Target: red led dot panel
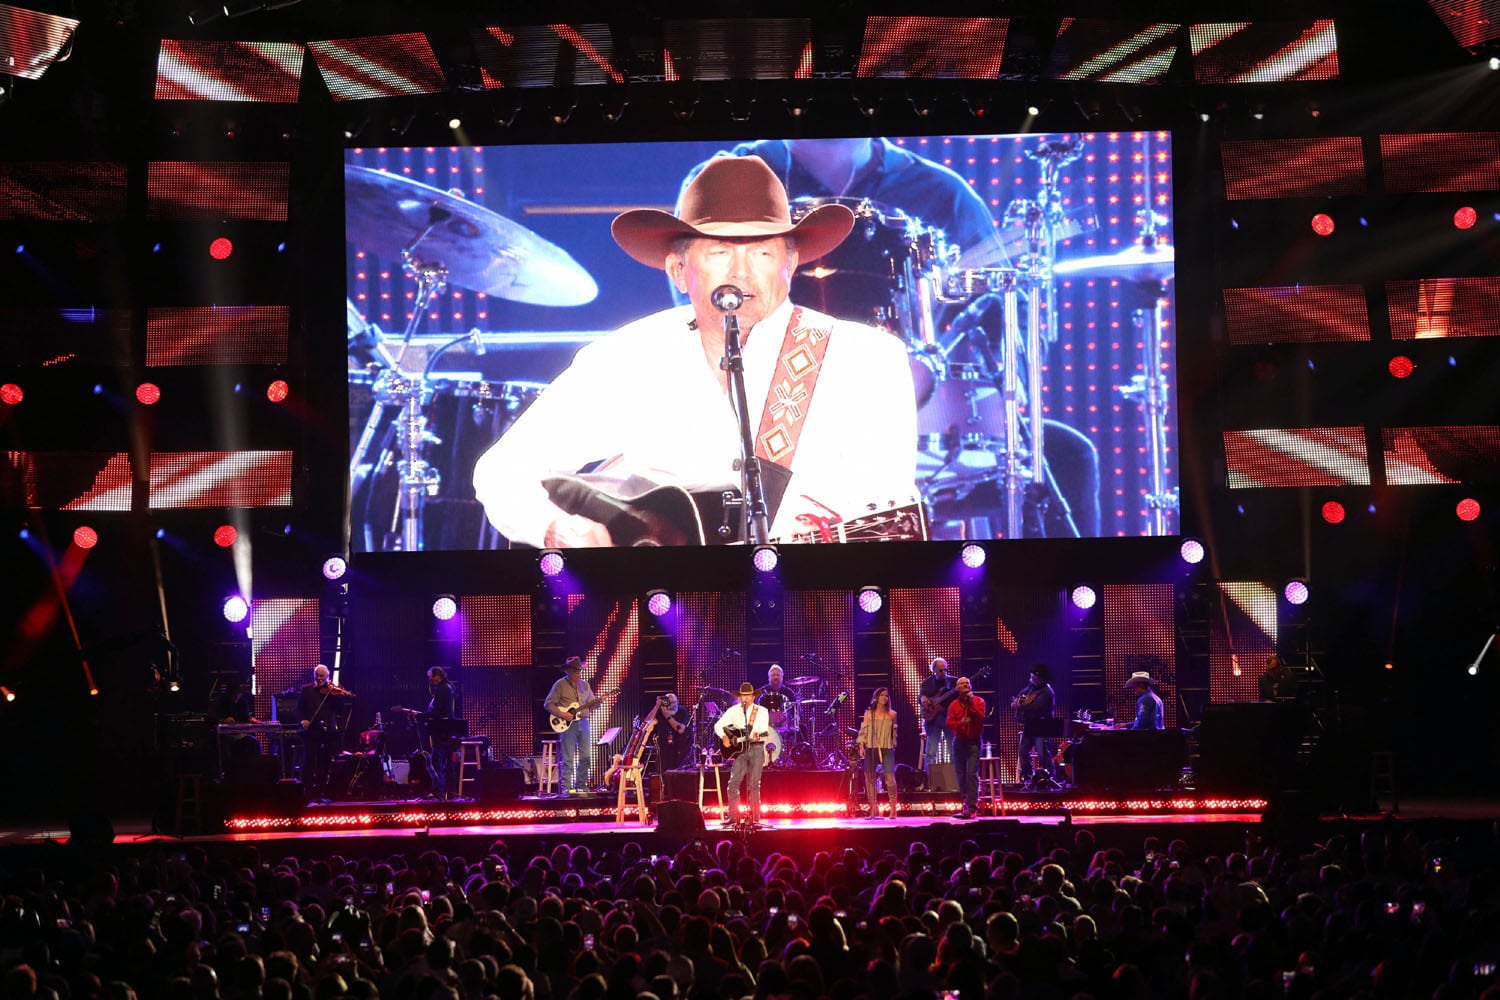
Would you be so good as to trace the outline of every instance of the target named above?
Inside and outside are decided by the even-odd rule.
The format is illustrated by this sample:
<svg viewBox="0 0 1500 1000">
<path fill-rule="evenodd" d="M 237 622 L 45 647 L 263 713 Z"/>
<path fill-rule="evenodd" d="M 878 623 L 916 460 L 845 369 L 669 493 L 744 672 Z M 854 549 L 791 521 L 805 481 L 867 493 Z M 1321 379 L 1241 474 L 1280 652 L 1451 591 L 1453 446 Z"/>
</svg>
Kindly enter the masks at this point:
<svg viewBox="0 0 1500 1000">
<path fill-rule="evenodd" d="M 1385 282 L 1392 338 L 1396 340 L 1448 337 L 1491 337 L 1500 335 L 1500 277 L 1472 277 L 1468 278 L 1426 278 L 1415 280 Z"/>
<path fill-rule="evenodd" d="M 900 716 L 899 733 L 903 746 L 899 748 L 899 760 L 915 759 L 915 749 L 921 736 L 919 686 L 928 675 L 931 660 L 940 655 L 950 661 L 950 673 L 961 665 L 960 608 L 960 590 L 955 587 L 937 588 L 892 588 L 889 592 L 890 651 L 892 668 L 891 705 Z M 868 701 L 867 696 L 856 707 L 862 712 Z"/>
<path fill-rule="evenodd" d="M 19 367 L 33 366 L 82 365 L 119 366 L 131 363 L 131 329 L 134 315 L 132 310 L 124 308 L 100 308 L 84 306 L 75 308 L 0 308 L 0 355 Z"/>
<path fill-rule="evenodd" d="M 1172 584 L 1104 585 L 1102 599 L 1104 622 L 1104 693 L 1117 721 L 1133 720 L 1136 712 L 1136 697 L 1123 686 L 1134 672 L 1146 671 L 1155 682 L 1154 689 L 1162 702 L 1166 730 L 1177 726 L 1175 596 Z"/>
<path fill-rule="evenodd" d="M 631 675 L 641 646 L 641 615 L 645 613 L 641 602 L 632 596 L 618 598 L 569 595 L 576 600 L 567 617 L 567 655 L 579 655 L 583 661 L 582 677 L 600 694 L 616 689 L 633 694 L 638 688 Z M 590 784 L 597 784 L 608 765 L 606 752 L 591 745 L 610 727 L 619 726 L 626 731 L 640 708 L 635 702 L 614 695 L 604 701 L 591 717 Z M 551 736 L 550 727 L 541 734 Z"/>
<path fill-rule="evenodd" d="M 1232 489 L 1293 486 L 1370 485 L 1370 477 L 1364 428 L 1359 426 L 1342 427 L 1261 429 L 1225 431 L 1223 435 L 1227 472 L 1227 486 Z"/>
<path fill-rule="evenodd" d="M 281 365 L 287 362 L 289 311 L 287 306 L 211 306 L 154 308 L 147 311 L 146 365 L 151 366 L 189 365 L 241 365 L 250 364 Z"/>
<path fill-rule="evenodd" d="M 0 162 L 0 222 L 25 221 L 54 222 L 114 222 L 123 220 L 126 213 L 126 169 L 123 163 L 95 162 Z"/>
<path fill-rule="evenodd" d="M 236 451 L 153 452 L 150 457 L 149 508 L 290 506 L 292 501 L 292 451 L 245 450 Z"/>
<path fill-rule="evenodd" d="M 1225 320 L 1231 344 L 1257 344 L 1328 342 L 1366 342 L 1371 340 L 1364 288 L 1359 285 L 1299 285 L 1224 289 Z"/>
<path fill-rule="evenodd" d="M 13 508 L 106 511 L 130 511 L 134 477 L 129 455 L 124 452 L 94 452 L 4 451 L 0 454 L 0 507 Z"/>
<path fill-rule="evenodd" d="M 1258 700 L 1258 680 L 1267 659 L 1277 648 L 1278 626 L 1278 587 L 1264 582 L 1246 581 L 1220 581 L 1215 592 L 1220 605 L 1210 616 L 1210 703 L 1215 704 L 1235 702 L 1253 702 Z"/>
<path fill-rule="evenodd" d="M 305 52 L 304 46 L 296 43 L 212 41 L 164 39 L 159 50 L 155 98 L 159 100 L 201 100 L 290 103 L 297 102 Z"/>
<path fill-rule="evenodd" d="M 504 27 L 492 26 L 471 31 L 470 38 L 479 62 L 481 81 L 487 89 L 554 86 L 560 66 L 569 66 L 571 83 L 578 86 L 625 82 L 625 75 L 614 64 L 613 37 L 608 24 L 588 23 L 575 25 L 561 24 Z"/>
<path fill-rule="evenodd" d="M 1226 197 L 1229 201 L 1255 199 L 1360 195 L 1367 190 L 1362 141 L 1358 136 L 1320 138 L 1225 141 L 1220 146 Z"/>
<path fill-rule="evenodd" d="M 670 20 L 663 25 L 664 65 L 670 65 L 679 80 L 790 79 L 794 76 L 804 52 L 810 49 L 812 37 L 810 22 L 804 18 L 706 19 Z M 754 40 L 751 44 L 744 44 L 747 38 Z"/>
<path fill-rule="evenodd" d="M 747 648 L 746 613 L 746 595 L 742 592 L 692 592 L 677 594 L 675 598 L 676 625 L 675 630 L 677 665 L 675 687 L 680 702 L 690 704 L 695 700 L 700 689 L 706 685 L 733 692 L 749 677 L 749 665 L 743 654 Z M 753 678 L 757 685 L 765 682 L 763 678 Z M 727 650 L 742 654 L 735 657 Z M 718 704 L 722 711 L 728 705 Z"/>
<path fill-rule="evenodd" d="M 784 637 L 784 665 L 799 662 L 808 665 L 810 674 L 819 678 L 820 684 L 810 686 L 820 694 L 799 693 L 803 698 L 818 697 L 829 701 L 843 691 L 854 691 L 855 665 L 855 615 L 853 595 L 847 590 L 817 590 L 813 591 L 790 591 L 785 594 Z M 856 706 L 847 699 L 834 716 L 840 731 L 855 724 Z M 799 660 L 802 655 L 816 655 L 819 661 Z M 792 676 L 796 676 L 796 670 L 787 667 Z"/>
<path fill-rule="evenodd" d="M 263 221 L 286 221 L 290 164 L 283 162 L 258 162 L 210 163 L 167 161 L 153 161 L 148 166 L 147 195 L 147 219 L 162 221 L 182 221 L 232 219 Z"/>
<path fill-rule="evenodd" d="M 1500 0 L 1428 0 L 1429 4 L 1459 45 L 1465 48 L 1474 48 L 1500 37 Z"/>
<path fill-rule="evenodd" d="M 1500 132 L 1451 133 L 1381 134 L 1380 141 L 1385 190 L 1391 193 L 1422 192 L 1463 192 L 1500 190 Z"/>
<path fill-rule="evenodd" d="M 412 94 L 438 93 L 447 89 L 447 82 L 426 36 L 422 32 L 346 39 L 308 42 L 308 49 L 327 86 L 333 101 L 344 101 Z"/>
<path fill-rule="evenodd" d="M 1334 20 L 1328 19 L 1309 22 L 1208 23 L 1191 25 L 1189 29 L 1195 83 L 1206 84 L 1266 83 L 1288 81 L 1330 80 L 1339 78 L 1338 48 Z"/>
<path fill-rule="evenodd" d="M 60 58 L 66 45 L 81 22 L 77 19 L 57 16 L 0 3 L 0 66 L 4 66 L 4 73 L 27 79 L 38 80 Z"/>
<path fill-rule="evenodd" d="M 1381 439 L 1384 455 L 1387 483 L 1391 485 L 1420 485 L 1465 482 L 1492 482 L 1500 478 L 1500 427 L 1485 425 L 1471 426 L 1381 427 Z"/>
<path fill-rule="evenodd" d="M 866 17 L 864 36 L 856 72 L 857 77 L 947 78 L 995 79 L 999 74 L 1009 23 L 1008 19 L 905 16 L 885 17 Z"/>
<path fill-rule="evenodd" d="M 273 718 L 272 703 L 276 694 L 288 689 L 298 689 L 312 681 L 312 670 L 321 658 L 320 629 L 320 601 L 315 598 L 253 599 L 251 612 L 252 642 L 252 663 L 256 682 L 255 717 L 267 721 Z M 358 683 L 345 673 L 339 679 L 341 685 L 358 691 Z M 296 719 L 278 719 L 284 723 L 295 723 Z"/>
<path fill-rule="evenodd" d="M 1050 76 L 1060 80 L 1143 84 L 1159 82 L 1166 74 L 1179 48 L 1180 24 L 1121 21 L 1066 17 L 1061 20 L 1051 56 Z"/>
</svg>

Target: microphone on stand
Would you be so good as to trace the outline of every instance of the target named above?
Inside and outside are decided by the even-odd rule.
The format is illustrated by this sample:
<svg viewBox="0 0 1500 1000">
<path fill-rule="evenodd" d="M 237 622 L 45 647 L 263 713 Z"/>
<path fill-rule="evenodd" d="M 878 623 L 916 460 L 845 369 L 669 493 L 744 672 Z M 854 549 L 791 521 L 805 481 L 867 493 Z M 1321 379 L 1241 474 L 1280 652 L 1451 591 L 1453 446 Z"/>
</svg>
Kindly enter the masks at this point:
<svg viewBox="0 0 1500 1000">
<path fill-rule="evenodd" d="M 742 290 L 736 286 L 729 284 L 725 284 L 715 288 L 711 293 L 710 298 L 711 303 L 720 311 L 726 313 L 736 312 L 743 304 L 744 294 Z"/>
<path fill-rule="evenodd" d="M 847 700 L 848 696 L 848 692 L 846 691 L 839 694 L 827 708 L 824 714 L 834 714 L 839 706 Z"/>
<path fill-rule="evenodd" d="M 477 356 L 484 356 L 487 352 L 487 347 L 477 326 L 470 330 L 468 336 L 474 346 L 474 354 Z"/>
</svg>

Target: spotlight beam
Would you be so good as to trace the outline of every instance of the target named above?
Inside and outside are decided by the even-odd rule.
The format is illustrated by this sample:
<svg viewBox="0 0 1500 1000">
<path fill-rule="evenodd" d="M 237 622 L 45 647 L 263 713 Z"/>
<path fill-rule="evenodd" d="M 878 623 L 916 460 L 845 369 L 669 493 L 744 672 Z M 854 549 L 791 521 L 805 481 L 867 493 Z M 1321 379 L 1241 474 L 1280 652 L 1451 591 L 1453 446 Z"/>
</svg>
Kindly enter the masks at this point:
<svg viewBox="0 0 1500 1000">
<path fill-rule="evenodd" d="M 1468 672 L 1471 676 L 1477 675 L 1480 664 L 1494 643 L 1496 636 L 1495 632 L 1491 631 L 1484 644 L 1478 653 L 1468 667 Z"/>
</svg>

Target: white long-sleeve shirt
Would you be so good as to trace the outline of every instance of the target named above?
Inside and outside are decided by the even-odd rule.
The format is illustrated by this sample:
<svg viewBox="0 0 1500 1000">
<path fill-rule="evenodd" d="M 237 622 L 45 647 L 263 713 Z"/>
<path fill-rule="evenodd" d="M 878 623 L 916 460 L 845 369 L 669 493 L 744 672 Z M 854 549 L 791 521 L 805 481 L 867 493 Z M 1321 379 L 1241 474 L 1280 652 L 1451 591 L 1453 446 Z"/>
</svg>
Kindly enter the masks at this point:
<svg viewBox="0 0 1500 1000">
<path fill-rule="evenodd" d="M 664 310 L 622 327 L 580 350 L 572 362 L 478 461 L 474 474 L 475 491 L 493 525 L 511 541 L 541 546 L 549 524 L 563 515 L 541 484 L 543 479 L 616 458 L 610 467 L 639 471 L 657 481 L 687 486 L 739 486 L 740 431 L 731 399 L 704 354 L 699 333 L 688 325 L 693 316 L 691 305 Z M 791 469 L 792 476 L 771 528 L 772 537 L 789 540 L 793 532 L 808 530 L 797 514 L 827 515 L 815 499 L 844 520 L 915 497 L 916 406 L 908 355 L 899 338 L 868 326 L 834 320 L 804 308 L 801 325 L 833 329 Z M 765 398 L 779 366 L 781 345 L 793 306 L 787 302 L 742 335 L 746 388 L 753 434 L 758 429 Z"/>
<path fill-rule="evenodd" d="M 724 712 L 714 725 L 714 731 L 717 737 L 723 739 L 729 727 L 736 727 L 742 732 L 748 732 L 753 739 L 764 740 L 769 732 L 769 711 L 753 703 L 747 708 L 741 704 L 737 703 Z"/>
</svg>

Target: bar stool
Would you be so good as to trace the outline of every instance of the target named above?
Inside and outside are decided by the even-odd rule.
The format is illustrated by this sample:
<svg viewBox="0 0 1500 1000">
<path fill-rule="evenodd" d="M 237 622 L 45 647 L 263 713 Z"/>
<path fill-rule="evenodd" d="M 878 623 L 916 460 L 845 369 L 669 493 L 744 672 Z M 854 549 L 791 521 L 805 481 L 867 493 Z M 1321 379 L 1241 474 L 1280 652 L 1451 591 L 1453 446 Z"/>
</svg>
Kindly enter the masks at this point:
<svg viewBox="0 0 1500 1000">
<path fill-rule="evenodd" d="M 538 786 L 540 794 L 548 795 L 552 794 L 560 781 L 559 758 L 558 752 L 559 746 L 559 739 L 554 737 L 541 740 L 542 756 L 537 775 Z"/>
<path fill-rule="evenodd" d="M 486 741 L 480 739 L 462 739 L 459 745 L 460 752 L 458 790 L 459 797 L 465 797 L 465 783 L 477 784 L 482 764 L 482 751 Z"/>
<path fill-rule="evenodd" d="M 638 759 L 634 764 L 622 768 L 618 776 L 618 789 L 615 819 L 617 825 L 625 821 L 628 793 L 633 790 L 637 804 L 639 821 L 645 825 L 649 820 L 646 797 L 643 780 L 646 765 L 643 759 Z"/>
<path fill-rule="evenodd" d="M 698 804 L 701 813 L 704 806 L 706 793 L 711 791 L 716 796 L 716 806 L 722 815 L 727 807 L 723 789 L 722 768 L 722 758 L 715 754 L 703 757 L 699 763 Z M 713 771 L 711 781 L 708 777 L 709 770 Z"/>
<path fill-rule="evenodd" d="M 183 773 L 178 776 L 177 790 L 175 806 L 175 831 L 181 837 L 187 830 L 186 824 L 190 822 L 194 832 L 202 832 L 202 776 L 197 773 Z"/>
<path fill-rule="evenodd" d="M 1003 813 L 1004 806 L 1002 772 L 1002 759 L 994 756 L 980 758 L 978 773 L 978 805 L 981 810 L 994 814 Z"/>
</svg>

